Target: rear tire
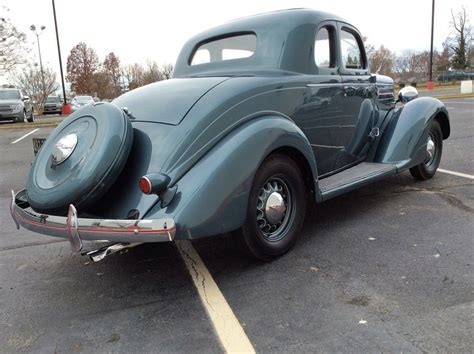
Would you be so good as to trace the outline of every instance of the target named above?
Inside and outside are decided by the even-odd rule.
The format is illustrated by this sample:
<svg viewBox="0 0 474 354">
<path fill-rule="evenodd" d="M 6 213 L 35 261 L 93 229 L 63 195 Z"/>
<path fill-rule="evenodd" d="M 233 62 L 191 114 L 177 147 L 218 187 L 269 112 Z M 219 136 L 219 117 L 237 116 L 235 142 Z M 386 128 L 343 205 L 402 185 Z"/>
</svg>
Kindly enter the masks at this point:
<svg viewBox="0 0 474 354">
<path fill-rule="evenodd" d="M 29 123 L 33 123 L 35 121 L 34 112 L 32 108 L 30 115 L 31 116 L 27 119 Z"/>
<path fill-rule="evenodd" d="M 253 182 L 248 203 L 246 220 L 243 226 L 235 235 L 246 252 L 259 260 L 270 261 L 279 257 L 286 253 L 295 244 L 299 232 L 303 224 L 306 208 L 305 186 L 301 172 L 296 163 L 291 159 L 284 155 L 275 154 L 268 157 L 262 164 L 257 172 Z"/>
<path fill-rule="evenodd" d="M 429 128 L 427 147 L 427 156 L 425 160 L 421 163 L 413 167 L 409 170 L 411 174 L 415 179 L 420 180 L 427 180 L 431 178 L 435 175 L 441 160 L 443 143 L 442 132 L 439 123 L 436 121 L 432 121 Z"/>
</svg>

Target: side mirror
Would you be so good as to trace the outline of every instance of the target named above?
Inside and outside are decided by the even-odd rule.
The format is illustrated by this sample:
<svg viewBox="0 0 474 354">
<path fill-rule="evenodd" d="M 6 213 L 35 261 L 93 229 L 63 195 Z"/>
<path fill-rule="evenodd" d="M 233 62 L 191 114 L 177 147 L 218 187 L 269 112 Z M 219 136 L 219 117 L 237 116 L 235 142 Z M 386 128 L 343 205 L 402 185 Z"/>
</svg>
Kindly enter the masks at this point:
<svg viewBox="0 0 474 354">
<path fill-rule="evenodd" d="M 417 89 L 411 86 L 406 86 L 400 90 L 398 97 L 398 101 L 403 102 L 401 103 L 406 103 L 418 97 L 418 93 Z"/>
<path fill-rule="evenodd" d="M 22 101 L 27 101 L 31 99 L 27 96 L 24 96 L 22 99 Z"/>
</svg>

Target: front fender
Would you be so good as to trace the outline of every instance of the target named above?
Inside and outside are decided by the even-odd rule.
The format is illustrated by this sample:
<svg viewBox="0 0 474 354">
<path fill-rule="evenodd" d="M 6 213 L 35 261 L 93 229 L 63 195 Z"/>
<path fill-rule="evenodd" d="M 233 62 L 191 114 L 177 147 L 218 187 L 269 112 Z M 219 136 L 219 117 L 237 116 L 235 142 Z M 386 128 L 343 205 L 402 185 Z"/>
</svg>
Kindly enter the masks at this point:
<svg viewBox="0 0 474 354">
<path fill-rule="evenodd" d="M 290 147 L 297 150 L 306 158 L 314 176 L 317 176 L 316 164 L 311 147 L 306 137 L 292 121 L 283 117 L 273 116 L 258 118 L 248 122 L 234 130 L 223 139 L 191 168 L 177 183 L 178 187 L 177 192 L 170 205 L 162 209 L 158 204 L 146 214 L 146 218 L 153 218 L 173 217 L 177 226 L 177 239 L 192 239 L 219 234 L 235 230 L 242 226 L 246 217 L 248 199 L 255 173 L 266 156 L 276 149 L 283 147 Z"/>
<path fill-rule="evenodd" d="M 449 115 L 443 103 L 437 99 L 430 97 L 422 97 L 409 102 L 400 108 L 392 111 L 389 118 L 389 122 L 384 132 L 376 153 L 374 161 L 384 163 L 396 163 L 398 168 L 403 169 L 414 166 L 422 162 L 426 157 L 426 145 L 428 133 L 428 127 L 432 120 L 440 118 L 440 124 L 447 126 L 448 132 L 444 137 L 445 139 L 449 133 Z"/>
</svg>

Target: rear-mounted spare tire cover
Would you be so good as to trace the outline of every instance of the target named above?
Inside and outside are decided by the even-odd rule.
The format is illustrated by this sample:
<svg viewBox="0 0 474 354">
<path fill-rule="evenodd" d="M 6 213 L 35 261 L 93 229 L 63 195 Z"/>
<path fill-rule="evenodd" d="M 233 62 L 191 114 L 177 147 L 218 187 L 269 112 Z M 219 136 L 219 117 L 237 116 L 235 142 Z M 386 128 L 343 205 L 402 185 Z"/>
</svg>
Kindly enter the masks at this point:
<svg viewBox="0 0 474 354">
<path fill-rule="evenodd" d="M 33 163 L 28 177 L 27 186 L 28 201 L 34 210 L 41 213 L 61 215 L 66 214 L 70 204 L 74 205 L 79 211 L 94 203 L 104 195 L 114 182 L 122 170 L 130 153 L 133 137 L 133 130 L 128 117 L 116 105 L 107 103 L 98 104 L 85 106 L 72 114 L 61 123 L 50 135 L 40 150 Z"/>
</svg>

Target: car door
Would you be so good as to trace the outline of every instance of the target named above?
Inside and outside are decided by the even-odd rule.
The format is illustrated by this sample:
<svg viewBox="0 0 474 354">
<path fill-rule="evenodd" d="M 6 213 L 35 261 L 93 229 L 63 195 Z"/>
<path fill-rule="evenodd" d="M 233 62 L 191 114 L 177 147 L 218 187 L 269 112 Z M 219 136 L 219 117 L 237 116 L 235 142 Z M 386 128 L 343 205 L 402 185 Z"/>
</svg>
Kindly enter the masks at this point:
<svg viewBox="0 0 474 354">
<path fill-rule="evenodd" d="M 296 123 L 306 135 L 310 143 L 317 162 L 319 178 L 321 178 L 333 172 L 336 159 L 342 147 L 338 144 L 340 131 L 340 127 L 344 120 L 344 113 L 341 106 L 343 97 L 341 78 L 338 71 L 337 48 L 337 23 L 333 21 L 326 21 L 315 27 L 312 43 L 307 43 L 313 48 L 311 58 L 307 58 L 312 61 L 313 71 L 306 76 L 306 90 L 303 103 L 294 118 Z"/>
<path fill-rule="evenodd" d="M 345 119 L 342 124 L 337 144 L 342 146 L 336 159 L 335 166 L 336 170 L 345 168 L 355 164 L 365 158 L 370 147 L 371 137 L 374 133 L 373 129 L 375 124 L 375 85 L 369 71 L 367 58 L 365 52 L 362 39 L 358 31 L 353 27 L 345 23 L 338 22 L 338 42 L 340 66 L 339 66 L 342 83 L 342 107 Z"/>
</svg>

